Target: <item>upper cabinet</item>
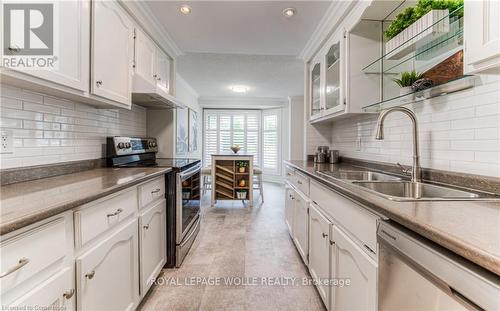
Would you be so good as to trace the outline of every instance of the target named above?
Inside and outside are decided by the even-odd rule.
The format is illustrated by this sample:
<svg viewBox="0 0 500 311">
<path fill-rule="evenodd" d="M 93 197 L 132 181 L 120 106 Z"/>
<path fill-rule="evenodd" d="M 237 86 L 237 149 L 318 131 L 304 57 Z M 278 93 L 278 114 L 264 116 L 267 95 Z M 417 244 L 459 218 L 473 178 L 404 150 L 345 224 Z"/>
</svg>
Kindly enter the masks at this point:
<svg viewBox="0 0 500 311">
<path fill-rule="evenodd" d="M 322 70 L 321 69 L 321 63 L 318 61 L 314 61 L 311 63 L 310 78 L 310 116 L 311 120 L 321 117 L 322 108 L 321 93 L 321 86 L 322 82 L 321 75 Z"/>
<path fill-rule="evenodd" d="M 135 30 L 134 43 L 135 48 L 134 65 L 133 90 L 134 93 L 140 93 L 147 92 L 153 89 L 159 88 L 163 92 L 169 93 L 170 89 L 170 64 L 171 60 L 169 56 L 159 48 L 149 36 L 137 27 Z"/>
<path fill-rule="evenodd" d="M 92 38 L 92 45 L 91 90 L 92 94 L 121 103 L 127 107 L 131 107 L 131 85 L 133 54 L 133 33 L 134 29 L 133 24 L 129 17 L 117 2 L 107 1 L 93 1 Z"/>
<path fill-rule="evenodd" d="M 325 84 L 323 88 L 324 98 L 324 114 L 327 115 L 337 112 L 343 109 L 345 103 L 344 92 L 344 83 L 345 75 L 344 70 L 345 58 L 344 51 L 345 49 L 344 33 L 340 31 L 334 38 L 333 42 L 329 45 L 327 45 L 328 49 L 324 55 L 323 65 L 325 63 Z"/>
<path fill-rule="evenodd" d="M 500 1 L 490 0 L 477 1 L 467 0 L 464 6 L 465 10 L 464 19 L 464 35 L 465 43 L 464 66 L 465 73 L 475 73 L 479 72 L 500 73 Z"/>
<path fill-rule="evenodd" d="M 89 37 L 90 33 L 90 1 L 48 1 L 54 4 L 58 29 L 56 33 L 58 37 L 54 42 L 54 55 L 56 59 L 54 68 L 39 70 L 21 70 L 18 72 L 10 72 L 14 77 L 22 77 L 29 81 L 33 78 L 39 78 L 41 83 L 50 83 L 57 87 L 68 87 L 77 93 L 82 94 L 88 92 L 89 86 L 89 61 L 90 41 Z M 10 55 L 17 56 L 21 55 L 22 50 L 12 47 Z"/>
</svg>

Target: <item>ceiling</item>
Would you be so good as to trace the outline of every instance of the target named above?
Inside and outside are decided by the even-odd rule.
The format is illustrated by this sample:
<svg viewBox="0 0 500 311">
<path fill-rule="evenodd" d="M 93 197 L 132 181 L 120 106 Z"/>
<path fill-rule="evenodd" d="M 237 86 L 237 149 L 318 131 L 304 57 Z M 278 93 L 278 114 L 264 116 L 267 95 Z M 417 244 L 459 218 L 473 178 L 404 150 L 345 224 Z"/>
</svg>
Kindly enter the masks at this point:
<svg viewBox="0 0 500 311">
<path fill-rule="evenodd" d="M 232 97 L 236 96 L 258 98 L 282 98 L 303 94 L 303 62 L 293 56 L 253 55 L 199 53 L 188 53 L 177 58 L 177 71 L 197 92 L 200 97 Z M 233 85 L 243 85 L 250 89 L 244 94 L 231 91 Z"/>
<path fill-rule="evenodd" d="M 157 20 L 165 29 L 183 52 L 265 55 L 298 55 L 303 48 L 332 2 L 331 0 L 312 1 L 161 1 L 147 0 L 146 2 L 152 13 Z M 291 18 L 285 17 L 281 12 L 288 7 L 295 7 L 298 13 Z M 179 7 L 184 4 L 188 4 L 192 9 L 192 13 L 188 15 L 180 14 Z"/>
</svg>

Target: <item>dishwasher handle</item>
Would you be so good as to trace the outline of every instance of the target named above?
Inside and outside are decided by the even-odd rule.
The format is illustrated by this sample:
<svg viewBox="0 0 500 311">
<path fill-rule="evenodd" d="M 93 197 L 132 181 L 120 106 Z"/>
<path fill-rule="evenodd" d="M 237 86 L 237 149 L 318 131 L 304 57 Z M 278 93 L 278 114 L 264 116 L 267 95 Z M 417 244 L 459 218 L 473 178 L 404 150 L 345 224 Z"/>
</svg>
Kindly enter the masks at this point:
<svg viewBox="0 0 500 311">
<path fill-rule="evenodd" d="M 469 308 L 478 309 L 493 310 L 498 308 L 498 297 L 500 297 L 500 281 L 497 276 L 413 232 L 399 225 L 385 221 L 381 221 L 377 231 L 378 240 L 381 247 L 389 247 L 389 250 L 396 251 L 403 259 L 407 261 L 421 273 L 456 299 L 469 306 Z"/>
</svg>

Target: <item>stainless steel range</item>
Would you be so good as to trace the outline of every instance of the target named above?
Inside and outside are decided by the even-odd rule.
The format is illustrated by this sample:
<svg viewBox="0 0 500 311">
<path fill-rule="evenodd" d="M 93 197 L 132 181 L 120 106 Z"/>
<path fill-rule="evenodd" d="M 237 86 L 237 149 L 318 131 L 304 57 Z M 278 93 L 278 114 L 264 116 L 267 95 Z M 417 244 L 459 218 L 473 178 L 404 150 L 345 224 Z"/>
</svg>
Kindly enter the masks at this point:
<svg viewBox="0 0 500 311">
<path fill-rule="evenodd" d="M 107 162 L 110 167 L 143 167 L 147 166 L 168 167 L 173 170 L 166 174 L 167 233 L 167 260 L 166 267 L 179 267 L 187 254 L 199 231 L 200 225 L 200 183 L 201 161 L 197 159 L 175 158 L 160 158 L 156 157 L 158 150 L 156 138 L 118 137 L 107 137 Z"/>
</svg>

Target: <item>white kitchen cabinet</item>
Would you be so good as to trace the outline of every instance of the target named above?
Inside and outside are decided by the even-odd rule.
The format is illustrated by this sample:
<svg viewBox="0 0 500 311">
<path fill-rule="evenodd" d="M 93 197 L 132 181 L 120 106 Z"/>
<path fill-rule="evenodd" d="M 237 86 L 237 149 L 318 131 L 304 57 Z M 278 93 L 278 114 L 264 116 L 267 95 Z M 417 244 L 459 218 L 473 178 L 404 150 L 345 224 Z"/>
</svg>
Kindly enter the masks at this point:
<svg viewBox="0 0 500 311">
<path fill-rule="evenodd" d="M 285 196 L 285 222 L 287 226 L 289 232 L 292 237 L 293 237 L 293 228 L 294 210 L 294 206 L 295 192 L 293 188 L 289 186 L 286 187 Z"/>
<path fill-rule="evenodd" d="M 92 94 L 120 103 L 127 107 L 131 107 L 131 86 L 133 54 L 133 34 L 134 28 L 130 18 L 121 6 L 115 1 L 92 1 L 92 26 L 91 89 Z"/>
<path fill-rule="evenodd" d="M 322 282 L 316 286 L 325 306 L 328 306 L 329 302 L 329 286 L 325 283 L 330 277 L 330 260 L 329 256 L 330 252 L 330 222 L 319 210 L 314 204 L 311 203 L 309 213 L 309 270 L 312 278 Z"/>
<path fill-rule="evenodd" d="M 491 72 L 500 73 L 500 2 L 496 0 L 486 0 L 480 1 L 466 0 L 464 4 L 464 38 L 465 42 L 464 59 L 464 73 Z"/>
<path fill-rule="evenodd" d="M 309 211 L 309 203 L 308 199 L 301 194 L 297 192 L 294 200 L 293 233 L 293 239 L 296 246 L 303 260 L 306 265 L 308 264 L 308 250 L 309 228 L 309 219 L 308 215 Z"/>
<path fill-rule="evenodd" d="M 333 226 L 332 233 L 332 240 L 334 243 L 331 247 L 330 258 L 331 256 L 331 277 L 337 279 L 349 281 L 349 286 L 330 286 L 331 301 L 330 310 L 377 310 L 377 263 L 369 256 L 347 235 L 341 230 L 337 226 Z"/>
<path fill-rule="evenodd" d="M 157 82 L 156 65 L 156 54 L 157 48 L 155 43 L 151 40 L 147 34 L 143 32 L 140 28 L 135 28 L 134 33 L 134 79 L 142 79 L 144 83 L 148 83 L 152 86 L 155 86 Z"/>
<path fill-rule="evenodd" d="M 123 226 L 88 250 L 76 259 L 77 293 L 77 298 L 78 310 L 134 310 L 139 300 L 139 276 L 138 253 L 138 220 L 135 218 Z"/>
<path fill-rule="evenodd" d="M 139 230 L 140 238 L 139 242 L 140 248 L 140 287 L 141 297 L 143 297 L 152 285 L 154 280 L 161 270 L 165 263 L 166 257 L 166 201 L 164 199 L 159 201 L 140 215 L 139 220 Z"/>
<path fill-rule="evenodd" d="M 310 65 L 310 71 L 309 75 L 310 79 L 309 83 L 310 87 L 309 93 L 310 91 L 310 121 L 321 117 L 323 107 L 322 102 L 322 66 L 320 60 L 314 59 Z"/>
<path fill-rule="evenodd" d="M 72 267 L 67 267 L 42 283 L 38 285 L 23 296 L 8 306 L 12 309 L 23 310 L 37 309 L 64 310 L 75 310 L 75 299 L 74 276 L 74 271 Z"/>
<path fill-rule="evenodd" d="M 169 94 L 170 88 L 170 59 L 168 55 L 161 50 L 162 49 L 156 48 L 156 62 L 157 86 L 162 89 Z"/>
<path fill-rule="evenodd" d="M 345 101 L 345 47 L 344 32 L 337 32 L 332 41 L 328 46 L 328 50 L 324 54 L 322 64 L 324 67 L 323 71 L 325 72 L 325 83 L 323 87 L 323 93 L 324 95 L 322 116 L 326 116 L 335 113 L 344 109 Z"/>
</svg>

